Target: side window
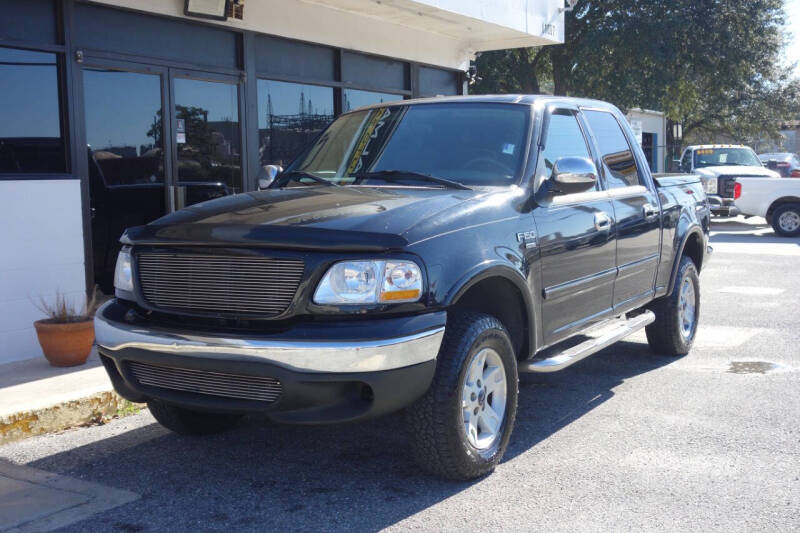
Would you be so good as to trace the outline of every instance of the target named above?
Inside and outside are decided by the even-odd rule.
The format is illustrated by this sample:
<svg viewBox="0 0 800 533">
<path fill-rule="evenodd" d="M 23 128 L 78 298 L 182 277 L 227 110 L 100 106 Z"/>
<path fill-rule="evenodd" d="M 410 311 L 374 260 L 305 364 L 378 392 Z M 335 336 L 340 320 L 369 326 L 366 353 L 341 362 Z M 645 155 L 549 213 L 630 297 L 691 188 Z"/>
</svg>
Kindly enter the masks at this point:
<svg viewBox="0 0 800 533">
<path fill-rule="evenodd" d="M 604 165 L 606 180 L 609 189 L 640 185 L 640 177 L 633 152 L 618 122 L 611 113 L 602 111 L 584 111 L 585 116 L 594 135 Z"/>
<path fill-rule="evenodd" d="M 23 50 L 0 47 L 0 131 L 0 174 L 7 173 L 17 174 L 66 173 L 66 153 L 60 118 L 59 81 L 58 62 L 56 53 Z"/>
<path fill-rule="evenodd" d="M 548 129 L 546 134 L 544 150 L 540 156 L 539 173 L 539 179 L 549 178 L 552 174 L 553 166 L 558 159 L 564 157 L 584 157 L 592 160 L 582 131 L 574 114 L 566 111 L 556 111 L 550 117 Z M 594 188 L 597 189 L 597 183 Z"/>
<path fill-rule="evenodd" d="M 687 173 L 691 171 L 691 166 L 692 150 L 686 150 L 681 160 L 680 166 L 680 170 Z"/>
</svg>

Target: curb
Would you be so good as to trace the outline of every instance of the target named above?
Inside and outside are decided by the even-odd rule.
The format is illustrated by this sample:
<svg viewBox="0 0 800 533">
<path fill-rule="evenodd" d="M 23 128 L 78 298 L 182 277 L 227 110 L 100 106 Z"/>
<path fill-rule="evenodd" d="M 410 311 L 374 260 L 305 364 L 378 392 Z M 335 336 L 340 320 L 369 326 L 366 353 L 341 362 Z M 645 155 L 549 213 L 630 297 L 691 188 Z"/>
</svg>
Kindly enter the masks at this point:
<svg viewBox="0 0 800 533">
<path fill-rule="evenodd" d="M 144 405 L 133 403 L 123 398 L 113 391 L 103 391 L 86 397 L 67 401 L 51 406 L 36 409 L 21 411 L 6 415 L 0 416 L 0 445 L 39 435 L 61 431 L 74 427 L 105 423 L 113 418 L 137 413 Z"/>
</svg>

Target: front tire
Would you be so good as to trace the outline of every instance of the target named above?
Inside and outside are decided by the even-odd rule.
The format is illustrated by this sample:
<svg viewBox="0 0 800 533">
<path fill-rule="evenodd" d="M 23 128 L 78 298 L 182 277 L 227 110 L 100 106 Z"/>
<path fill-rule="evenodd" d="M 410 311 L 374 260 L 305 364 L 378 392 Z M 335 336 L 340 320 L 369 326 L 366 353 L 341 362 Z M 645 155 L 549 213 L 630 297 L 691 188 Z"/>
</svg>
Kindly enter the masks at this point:
<svg viewBox="0 0 800 533">
<path fill-rule="evenodd" d="M 200 435 L 218 433 L 230 429 L 240 421 L 241 415 L 200 412 L 187 409 L 164 403 L 158 400 L 150 400 L 146 403 L 151 413 L 160 424 L 173 432 L 184 435 Z"/>
<path fill-rule="evenodd" d="M 770 219 L 770 223 L 776 233 L 781 236 L 786 237 L 794 237 L 800 235 L 800 204 L 794 203 L 779 205 L 773 212 Z"/>
<path fill-rule="evenodd" d="M 424 396 L 406 409 L 405 416 L 412 452 L 419 465 L 429 473 L 453 480 L 470 480 L 491 472 L 500 461 L 508 445 L 516 415 L 518 394 L 518 378 L 515 354 L 508 334 L 501 322 L 490 315 L 469 312 L 452 314 L 449 318 L 443 343 L 438 356 L 437 367 L 431 386 Z"/>
<path fill-rule="evenodd" d="M 674 356 L 683 356 L 689 352 L 695 339 L 698 324 L 700 308 L 700 295 L 699 278 L 696 266 L 689 257 L 683 256 L 680 261 L 674 289 L 671 294 L 655 300 L 650 306 L 656 317 L 655 321 L 647 326 L 645 331 L 650 348 L 656 353 Z"/>
</svg>

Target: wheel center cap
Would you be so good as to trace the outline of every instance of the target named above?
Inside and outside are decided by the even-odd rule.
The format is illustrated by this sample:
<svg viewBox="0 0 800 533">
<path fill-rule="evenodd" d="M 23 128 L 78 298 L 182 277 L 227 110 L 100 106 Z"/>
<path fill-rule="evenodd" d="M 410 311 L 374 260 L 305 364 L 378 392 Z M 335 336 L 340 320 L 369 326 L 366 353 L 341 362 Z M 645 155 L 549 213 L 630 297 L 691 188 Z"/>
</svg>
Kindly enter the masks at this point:
<svg viewBox="0 0 800 533">
<path fill-rule="evenodd" d="M 483 406 L 485 402 L 486 397 L 486 393 L 485 389 L 482 389 L 479 393 L 478 398 L 478 402 L 480 406 Z"/>
</svg>

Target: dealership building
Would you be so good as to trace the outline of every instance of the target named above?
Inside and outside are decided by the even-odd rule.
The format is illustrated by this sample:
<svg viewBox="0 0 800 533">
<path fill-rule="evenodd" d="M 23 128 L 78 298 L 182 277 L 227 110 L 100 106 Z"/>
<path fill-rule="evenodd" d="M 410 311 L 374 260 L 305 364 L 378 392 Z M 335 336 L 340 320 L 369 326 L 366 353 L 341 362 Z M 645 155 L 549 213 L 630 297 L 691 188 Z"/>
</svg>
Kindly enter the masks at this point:
<svg viewBox="0 0 800 533">
<path fill-rule="evenodd" d="M 70 0 L 0 0 L 0 228 L 0 363 L 41 356 L 32 322 L 43 317 L 35 304 L 41 299 L 52 301 L 57 293 L 79 300 L 96 285 L 109 292 L 120 232 L 197 201 L 254 189 L 264 164 L 285 164 L 335 116 L 356 106 L 408 98 L 466 93 L 468 64 L 478 51 L 563 43 L 564 0 L 113 0 L 90 2 Z"/>
</svg>

